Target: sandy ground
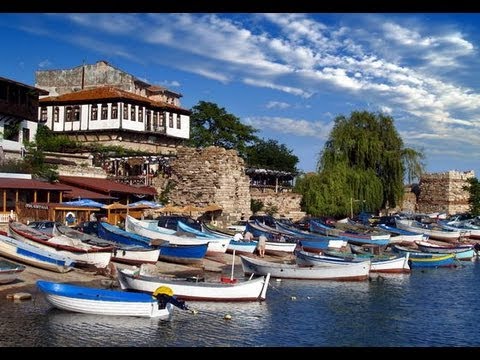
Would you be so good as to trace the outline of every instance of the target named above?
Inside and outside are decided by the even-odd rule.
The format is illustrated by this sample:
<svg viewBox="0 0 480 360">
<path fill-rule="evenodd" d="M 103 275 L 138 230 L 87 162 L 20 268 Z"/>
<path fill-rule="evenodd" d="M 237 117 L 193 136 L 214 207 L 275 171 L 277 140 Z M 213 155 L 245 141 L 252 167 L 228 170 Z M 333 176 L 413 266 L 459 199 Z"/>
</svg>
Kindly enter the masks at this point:
<svg viewBox="0 0 480 360">
<path fill-rule="evenodd" d="M 70 272 L 64 273 L 58 273 L 41 269 L 27 265 L 25 270 L 21 273 L 16 281 L 12 283 L 0 285 L 0 297 L 5 297 L 10 294 L 21 292 L 35 293 L 37 290 L 35 284 L 37 280 L 44 280 L 68 283 L 81 284 L 89 286 L 106 288 L 110 287 L 114 288 L 118 286 L 115 268 L 108 274 L 104 271 L 85 270 L 76 268 Z M 155 265 L 151 264 L 142 265 L 151 273 L 156 273 L 180 277 L 199 276 L 209 279 L 217 279 L 221 276 L 231 276 L 232 272 L 232 262 L 233 258 L 232 254 L 218 254 L 218 255 L 206 257 L 203 262 L 203 266 L 189 266 L 158 261 Z M 235 255 L 233 270 L 234 277 L 241 278 L 243 274 L 240 257 Z M 270 256 L 266 255 L 265 260 L 279 260 L 290 259 L 290 254 L 285 257 Z M 132 267 L 133 266 L 117 263 L 109 263 L 117 268 Z M 257 255 L 248 255 L 255 257 Z"/>
</svg>

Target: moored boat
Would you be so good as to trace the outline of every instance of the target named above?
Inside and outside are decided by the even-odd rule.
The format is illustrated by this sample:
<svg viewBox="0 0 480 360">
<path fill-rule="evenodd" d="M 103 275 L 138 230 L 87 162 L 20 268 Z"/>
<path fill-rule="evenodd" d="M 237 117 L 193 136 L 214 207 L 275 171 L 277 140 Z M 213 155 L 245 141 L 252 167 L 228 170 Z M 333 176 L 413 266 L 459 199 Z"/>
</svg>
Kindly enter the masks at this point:
<svg viewBox="0 0 480 360">
<path fill-rule="evenodd" d="M 36 284 L 50 304 L 57 308 L 68 311 L 90 314 L 117 316 L 128 316 L 145 317 L 165 319 L 171 319 L 175 305 L 188 310 L 185 305 L 177 300 L 172 296 L 171 289 L 159 289 L 152 294 L 139 293 L 105 289 L 92 288 L 70 284 L 38 280 Z"/>
<path fill-rule="evenodd" d="M 40 268 L 56 272 L 63 273 L 67 272 L 73 269 L 74 264 L 74 260 L 68 257 L 52 252 L 31 244 L 6 236 L 0 234 L 0 255 L 11 259 L 17 261 Z"/>
<path fill-rule="evenodd" d="M 242 255 L 240 256 L 244 273 L 248 275 L 254 273 L 258 275 L 265 275 L 270 273 L 272 277 L 279 278 L 299 279 L 318 280 L 332 280 L 355 281 L 359 281 L 368 279 L 370 268 L 370 261 L 352 263 L 348 265 L 334 266 L 300 266 L 296 264 L 288 264 L 272 262 L 248 257 Z"/>
<path fill-rule="evenodd" d="M 0 284 L 5 284 L 13 282 L 17 279 L 19 274 L 24 271 L 26 267 L 24 265 L 20 265 L 7 260 L 0 259 Z"/>
<path fill-rule="evenodd" d="M 134 290 L 147 292 L 151 292 L 160 286 L 166 286 L 170 288 L 178 298 L 186 300 L 213 301 L 261 301 L 265 300 L 269 282 L 270 274 L 257 278 L 244 281 L 233 281 L 229 278 L 224 281 L 219 281 L 215 282 L 209 281 L 198 281 L 198 279 L 180 278 L 165 278 L 149 275 L 141 271 L 141 269 L 134 270 L 128 269 L 120 269 L 118 272 L 118 278 L 122 289 Z"/>
</svg>

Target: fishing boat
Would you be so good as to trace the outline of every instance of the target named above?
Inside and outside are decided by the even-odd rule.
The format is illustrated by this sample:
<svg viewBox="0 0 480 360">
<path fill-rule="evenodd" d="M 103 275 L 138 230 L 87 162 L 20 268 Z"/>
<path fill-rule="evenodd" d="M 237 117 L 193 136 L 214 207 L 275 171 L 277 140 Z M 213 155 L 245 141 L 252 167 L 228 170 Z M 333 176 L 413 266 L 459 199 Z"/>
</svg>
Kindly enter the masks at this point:
<svg viewBox="0 0 480 360">
<path fill-rule="evenodd" d="M 77 266 L 93 266 L 97 268 L 106 268 L 110 261 L 113 247 L 106 248 L 93 246 L 83 243 L 80 241 L 63 236 L 51 236 L 43 233 L 22 223 L 21 222 L 9 222 L 9 235 L 14 238 L 39 247 L 45 250 L 69 257 L 74 260 Z"/>
<path fill-rule="evenodd" d="M 288 264 L 272 262 L 244 256 L 240 255 L 242 266 L 244 273 L 248 275 L 253 273 L 259 275 L 266 275 L 270 273 L 272 277 L 279 278 L 318 280 L 332 280 L 355 281 L 359 281 L 368 279 L 370 268 L 370 261 L 357 262 L 346 265 L 330 266 L 301 266 L 297 264 Z"/>
<path fill-rule="evenodd" d="M 0 260 L 0 284 L 5 284 L 13 282 L 17 279 L 19 274 L 24 271 L 26 267 L 24 265 L 20 265 L 7 260 Z"/>
<path fill-rule="evenodd" d="M 449 267 L 454 267 L 457 263 L 457 259 L 454 253 L 446 254 L 427 253 L 408 248 L 396 244 L 392 244 L 392 251 L 403 254 L 409 253 L 409 264 L 411 269 L 418 268 L 426 268 Z"/>
<path fill-rule="evenodd" d="M 175 306 L 185 309 L 189 308 L 183 303 L 175 299 L 169 288 L 162 288 L 158 289 L 152 294 L 139 293 L 105 289 L 94 288 L 62 283 L 39 280 L 36 283 L 39 290 L 44 294 L 47 301 L 53 306 L 62 310 L 88 314 L 116 316 L 128 316 L 158 318 L 167 320 L 171 319 L 173 312 Z"/>
<path fill-rule="evenodd" d="M 155 264 L 158 260 L 160 252 L 160 249 L 138 245 L 129 245 L 109 240 L 90 234 L 76 230 L 64 225 L 55 225 L 52 232 L 55 236 L 63 235 L 83 242 L 87 244 L 102 247 L 113 247 L 111 261 L 128 264 L 132 264 L 136 265 L 144 263 L 150 263 Z"/>
<path fill-rule="evenodd" d="M 207 253 L 209 255 L 213 255 L 216 253 L 225 253 L 227 249 L 230 239 L 226 238 L 222 239 L 218 238 L 219 239 L 190 236 L 178 236 L 177 233 L 172 234 L 168 232 L 172 229 L 162 228 L 152 222 L 150 222 L 139 220 L 127 215 L 125 225 L 125 229 L 129 232 L 135 233 L 141 235 L 150 239 L 152 245 L 167 241 L 173 245 L 193 245 L 208 244 Z"/>
<path fill-rule="evenodd" d="M 222 278 L 218 281 L 202 281 L 197 278 L 172 278 L 153 276 L 146 273 L 139 269 L 134 270 L 130 269 L 118 269 L 118 278 L 122 289 L 151 292 L 160 286 L 166 286 L 170 288 L 178 298 L 185 300 L 214 301 L 261 301 L 265 300 L 270 278 L 270 274 L 264 276 L 243 281 L 238 281 L 232 277 Z"/>
<path fill-rule="evenodd" d="M 0 255 L 11 259 L 17 261 L 40 268 L 56 272 L 63 273 L 67 272 L 73 269 L 74 264 L 74 260 L 65 256 L 55 253 L 10 237 L 6 236 L 0 234 Z"/>
<path fill-rule="evenodd" d="M 159 260 L 182 264 L 201 264 L 207 252 L 208 246 L 204 241 L 193 245 L 183 245 L 171 244 L 167 241 L 163 241 L 157 246 L 153 247 L 149 245 L 150 239 L 142 235 L 123 230 L 116 226 L 111 225 L 105 222 L 100 222 L 98 228 L 98 232 L 101 237 L 121 244 L 142 246 L 145 249 L 149 249 L 158 248 L 159 252 L 157 258 Z"/>
<path fill-rule="evenodd" d="M 399 219 L 395 219 L 397 228 L 413 232 L 421 233 L 427 235 L 430 239 L 434 239 L 449 242 L 456 242 L 462 237 L 468 237 L 470 234 L 467 232 L 463 232 L 458 230 L 446 229 L 439 226 L 436 227 L 431 224 L 424 224 L 419 222 L 415 220 Z"/>
</svg>

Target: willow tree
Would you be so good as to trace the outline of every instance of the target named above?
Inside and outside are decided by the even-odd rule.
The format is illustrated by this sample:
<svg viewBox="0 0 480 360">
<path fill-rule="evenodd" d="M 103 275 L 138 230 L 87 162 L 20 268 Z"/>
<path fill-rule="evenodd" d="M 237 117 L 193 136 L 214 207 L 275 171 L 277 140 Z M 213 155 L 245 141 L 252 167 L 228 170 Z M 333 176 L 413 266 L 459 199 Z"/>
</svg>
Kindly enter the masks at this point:
<svg viewBox="0 0 480 360">
<path fill-rule="evenodd" d="M 404 144 L 395 127 L 393 118 L 384 114 L 376 114 L 364 111 L 353 111 L 349 117 L 339 116 L 335 119 L 335 124 L 321 153 L 318 168 L 319 174 L 324 178 L 330 178 L 343 184 L 342 191 L 338 190 L 343 195 L 343 199 L 340 203 L 350 202 L 350 207 L 354 206 L 357 213 L 359 209 L 374 211 L 387 206 L 395 207 L 403 196 L 403 182 L 406 164 L 404 157 L 409 155 L 409 165 L 416 164 L 421 169 L 420 157 L 422 158 L 421 152 L 404 148 Z"/>
</svg>

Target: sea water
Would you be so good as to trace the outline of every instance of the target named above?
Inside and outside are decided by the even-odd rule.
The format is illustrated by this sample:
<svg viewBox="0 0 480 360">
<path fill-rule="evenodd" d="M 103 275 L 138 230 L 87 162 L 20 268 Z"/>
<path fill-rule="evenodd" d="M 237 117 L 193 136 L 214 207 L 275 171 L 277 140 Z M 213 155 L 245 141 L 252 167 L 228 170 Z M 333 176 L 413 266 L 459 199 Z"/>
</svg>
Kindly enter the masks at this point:
<svg viewBox="0 0 480 360">
<path fill-rule="evenodd" d="M 479 296 L 480 262 L 466 262 L 461 267 L 424 270 L 413 270 L 411 274 L 374 276 L 369 281 L 353 282 L 286 280 L 278 281 L 272 278 L 265 302 L 228 303 L 187 302 L 197 313 L 176 310 L 171 321 L 143 318 L 102 316 L 72 313 L 52 308 L 40 292 L 34 292 L 32 301 L 14 302 L 0 298 L 0 347 L 225 347 L 478 347 L 480 343 L 480 300 Z"/>
</svg>

